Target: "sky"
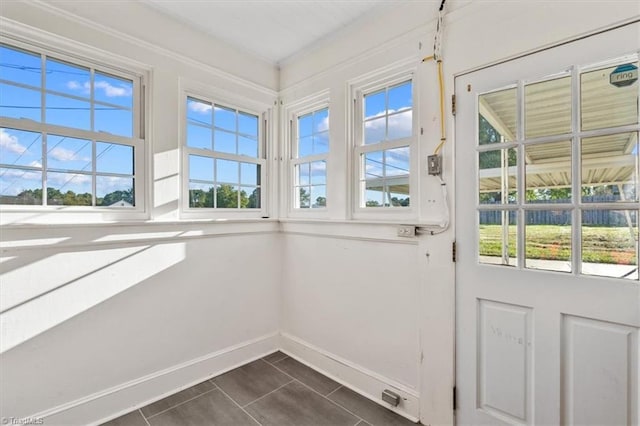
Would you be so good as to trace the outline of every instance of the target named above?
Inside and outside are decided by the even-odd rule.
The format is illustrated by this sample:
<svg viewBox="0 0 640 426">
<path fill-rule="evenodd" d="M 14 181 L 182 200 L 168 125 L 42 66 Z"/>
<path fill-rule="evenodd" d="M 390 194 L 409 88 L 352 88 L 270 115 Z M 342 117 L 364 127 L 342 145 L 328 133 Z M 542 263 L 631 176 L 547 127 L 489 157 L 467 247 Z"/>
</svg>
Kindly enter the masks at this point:
<svg viewBox="0 0 640 426">
<path fill-rule="evenodd" d="M 41 55 L 27 53 L 0 45 L 0 79 L 5 81 L 0 82 L 0 116 L 25 119 L 84 130 L 91 130 L 126 137 L 133 137 L 133 82 L 96 71 L 93 77 L 93 94 L 90 69 L 68 64 L 48 57 L 44 67 L 45 109 L 42 108 L 43 73 Z M 91 140 L 72 138 L 50 133 L 46 137 L 47 151 L 43 154 L 43 134 L 4 128 L 0 132 L 0 164 L 31 167 L 35 169 L 0 168 L 0 195 L 16 195 L 24 190 L 41 188 L 42 166 L 46 158 L 48 171 L 46 177 L 49 186 L 65 192 L 69 190 L 79 193 L 91 193 L 91 175 L 83 174 L 77 172 L 91 172 L 93 168 L 93 144 Z M 123 176 L 97 176 L 97 198 L 116 190 L 125 190 L 133 187 L 133 147 L 97 141 L 95 145 L 95 168 L 97 173 L 115 173 Z M 94 117 L 92 124 L 91 115 L 92 108 Z"/>
<path fill-rule="evenodd" d="M 97 71 L 92 74 L 90 69 L 47 57 L 43 69 L 41 55 L 0 46 L 0 116 L 22 118 L 37 122 L 133 138 L 133 82 Z M 94 166 L 97 173 L 97 198 L 116 190 L 125 190 L 133 186 L 133 148 L 125 145 L 96 141 L 94 165 L 93 141 L 52 134 L 46 136 L 46 152 L 42 152 L 44 136 L 39 133 L 3 128 L 0 132 L 0 164 L 23 168 L 0 167 L 0 195 L 16 195 L 24 190 L 42 188 L 42 173 L 46 172 L 47 185 L 62 192 L 91 193 L 91 173 Z M 259 157 L 259 116 L 192 98 L 187 98 L 187 146 L 254 158 Z M 369 144 L 411 136 L 412 127 L 412 84 L 408 82 L 365 96 L 364 143 Z M 249 162 L 237 162 L 194 154 L 189 156 L 190 180 L 194 188 L 207 189 L 214 184 L 229 184 L 250 194 L 260 183 L 260 166 Z M 325 108 L 300 117 L 298 121 L 297 155 L 301 157 L 329 152 L 329 109 Z M 409 173 L 408 147 L 366 154 L 366 179 L 390 178 Z M 313 195 L 326 197 L 326 161 L 313 161 L 300 166 L 297 171 L 298 185 L 308 186 Z M 120 176 L 100 176 L 101 173 L 112 173 Z M 42 170 L 46 159 L 47 171 Z M 44 110 L 42 103 L 44 89 Z"/>
</svg>

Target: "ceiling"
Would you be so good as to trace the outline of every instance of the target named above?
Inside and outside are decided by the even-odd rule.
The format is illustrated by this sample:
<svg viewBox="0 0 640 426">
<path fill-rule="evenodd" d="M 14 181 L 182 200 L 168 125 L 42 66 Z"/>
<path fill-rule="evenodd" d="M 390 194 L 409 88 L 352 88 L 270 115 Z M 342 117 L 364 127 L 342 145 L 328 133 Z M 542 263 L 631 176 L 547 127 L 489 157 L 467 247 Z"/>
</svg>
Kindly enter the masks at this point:
<svg viewBox="0 0 640 426">
<path fill-rule="evenodd" d="M 411 0 L 143 0 L 146 4 L 189 25 L 199 29 L 240 49 L 252 53 L 272 63 L 277 64 L 324 39 L 366 15 L 375 13 L 384 9 Z"/>
</svg>

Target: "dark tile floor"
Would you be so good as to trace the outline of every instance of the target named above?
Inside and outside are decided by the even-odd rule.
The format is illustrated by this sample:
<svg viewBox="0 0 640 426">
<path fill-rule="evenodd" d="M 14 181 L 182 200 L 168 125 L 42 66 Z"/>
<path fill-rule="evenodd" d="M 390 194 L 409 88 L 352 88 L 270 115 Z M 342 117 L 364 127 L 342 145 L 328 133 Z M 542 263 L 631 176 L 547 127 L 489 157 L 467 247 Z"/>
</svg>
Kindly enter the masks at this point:
<svg viewBox="0 0 640 426">
<path fill-rule="evenodd" d="M 320 425 L 335 426 L 357 426 L 378 425 L 382 426 L 415 425 L 410 421 L 363 397 L 279 351 L 271 355 L 189 388 L 104 424 L 110 426 L 184 426 L 218 425 L 313 426 Z"/>
</svg>

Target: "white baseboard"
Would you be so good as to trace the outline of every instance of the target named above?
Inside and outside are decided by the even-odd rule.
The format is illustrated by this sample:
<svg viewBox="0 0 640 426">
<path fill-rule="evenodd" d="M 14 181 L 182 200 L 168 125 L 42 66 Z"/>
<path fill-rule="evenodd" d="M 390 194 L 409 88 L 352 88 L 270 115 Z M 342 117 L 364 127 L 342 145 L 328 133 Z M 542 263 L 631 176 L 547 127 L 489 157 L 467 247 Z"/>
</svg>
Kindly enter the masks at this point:
<svg viewBox="0 0 640 426">
<path fill-rule="evenodd" d="M 32 419 L 43 419 L 45 425 L 97 425 L 147 405 L 179 391 L 216 376 L 275 351 L 278 347 L 278 334 L 274 333 L 223 349 L 169 368 L 102 391 L 28 417 Z"/>
<path fill-rule="evenodd" d="M 418 391 L 384 377 L 365 368 L 321 349 L 287 333 L 282 333 L 280 340 L 281 350 L 288 355 L 329 377 L 348 388 L 414 422 L 418 422 L 420 404 Z M 381 399 L 381 394 L 386 388 L 401 396 L 401 401 L 398 407 L 394 407 Z"/>
</svg>

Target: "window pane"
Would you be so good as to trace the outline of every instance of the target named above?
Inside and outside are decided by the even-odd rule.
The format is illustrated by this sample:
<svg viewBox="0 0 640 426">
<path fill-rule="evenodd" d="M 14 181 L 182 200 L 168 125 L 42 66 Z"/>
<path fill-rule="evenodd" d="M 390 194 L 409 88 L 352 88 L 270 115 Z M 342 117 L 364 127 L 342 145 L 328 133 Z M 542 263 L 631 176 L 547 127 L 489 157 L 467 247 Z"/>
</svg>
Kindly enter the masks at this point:
<svg viewBox="0 0 640 426">
<path fill-rule="evenodd" d="M 192 122 L 205 125 L 210 126 L 212 125 L 213 113 L 213 109 L 211 103 L 206 102 L 202 101 L 192 98 L 187 98 L 187 119 Z"/>
<path fill-rule="evenodd" d="M 364 126 L 364 143 L 369 144 L 376 143 L 385 140 L 386 132 L 386 117 L 382 117 L 369 121 L 365 121 Z"/>
<path fill-rule="evenodd" d="M 78 171 L 92 171 L 92 141 L 84 139 L 78 139 L 64 136 L 54 135 L 47 135 L 47 167 L 50 169 L 73 170 Z"/>
<path fill-rule="evenodd" d="M 0 83 L 0 116 L 20 119 L 24 118 L 39 122 L 41 121 L 41 95 L 39 91 L 27 89 Z"/>
<path fill-rule="evenodd" d="M 42 134 L 38 133 L 6 128 L 0 128 L 0 163 L 7 165 L 15 165 L 37 167 L 42 167 Z"/>
<path fill-rule="evenodd" d="M 47 205 L 92 206 L 92 179 L 91 175 L 68 173 L 63 173 L 49 172 L 47 175 Z"/>
<path fill-rule="evenodd" d="M 237 186 L 226 184 L 221 184 L 217 189 L 216 194 L 217 208 L 238 208 L 238 201 L 239 189 Z"/>
<path fill-rule="evenodd" d="M 571 203 L 571 141 L 529 145 L 525 146 L 525 161 L 526 203 Z"/>
<path fill-rule="evenodd" d="M 400 111 L 406 109 L 410 109 L 412 106 L 412 82 L 410 81 L 400 85 L 390 88 L 388 94 L 389 99 L 388 102 L 388 112 L 391 113 L 396 111 Z"/>
<path fill-rule="evenodd" d="M 310 198 L 311 208 L 322 208 L 326 207 L 326 185 L 315 185 L 311 187 L 311 191 Z"/>
<path fill-rule="evenodd" d="M 112 104 L 116 104 L 129 109 L 133 109 L 133 81 L 113 76 L 98 72 L 95 72 L 94 77 L 94 100 L 100 102 L 104 102 Z"/>
<path fill-rule="evenodd" d="M 364 173 L 365 179 L 369 180 L 374 179 L 381 179 L 384 177 L 383 162 L 383 151 L 376 151 L 374 152 L 367 153 L 364 155 L 365 161 L 365 168 Z"/>
<path fill-rule="evenodd" d="M 37 87 L 41 87 L 41 56 L 38 54 L 34 54 L 0 45 L 0 66 L 2 78 L 7 80 Z M 3 98 L 3 105 L 7 98 Z"/>
<path fill-rule="evenodd" d="M 135 206 L 134 195 L 134 179 L 110 176 L 96 176 L 96 206 L 103 206 L 130 208 Z"/>
<path fill-rule="evenodd" d="M 632 132 L 588 138 L 583 139 L 581 143 L 582 173 L 582 201 L 587 203 L 594 202 L 633 202 L 638 201 L 637 186 L 638 179 L 637 172 L 638 142 L 638 132 Z"/>
<path fill-rule="evenodd" d="M 254 139 L 257 139 L 258 133 L 258 117 L 256 116 L 240 112 L 238 115 L 239 133 L 249 136 L 253 136 Z"/>
<path fill-rule="evenodd" d="M 249 163 L 241 163 L 241 170 L 240 183 L 246 185 L 256 186 L 260 185 L 260 165 L 253 164 Z"/>
<path fill-rule="evenodd" d="M 187 145 L 191 147 L 211 150 L 213 149 L 212 142 L 212 132 L 210 128 L 203 127 L 198 125 L 188 124 L 187 127 Z"/>
<path fill-rule="evenodd" d="M 525 87 L 525 134 L 526 138 L 531 138 L 555 135 L 567 133 L 571 131 L 571 77 L 565 77 L 538 83 L 530 84 Z"/>
<path fill-rule="evenodd" d="M 517 109 L 517 90 L 514 88 L 494 92 L 485 94 L 479 96 L 478 106 L 479 110 L 478 143 L 482 145 L 486 144 L 513 141 L 517 139 L 516 125 Z"/>
<path fill-rule="evenodd" d="M 515 148 L 486 151 L 478 153 L 479 175 L 479 204 L 509 204 L 517 202 L 516 180 L 517 172 L 517 152 Z"/>
<path fill-rule="evenodd" d="M 94 130 L 98 132 L 103 132 L 126 137 L 133 137 L 133 111 L 96 104 L 94 108 Z"/>
<path fill-rule="evenodd" d="M 96 142 L 96 171 L 104 173 L 116 173 L 120 174 L 133 175 L 134 171 L 134 147 L 118 144 L 100 142 Z"/>
<path fill-rule="evenodd" d="M 312 163 L 302 163 L 297 166 L 297 172 L 298 180 L 297 185 L 309 185 L 310 183 L 310 164 Z"/>
<path fill-rule="evenodd" d="M 311 196 L 310 191 L 310 187 L 298 187 L 297 190 L 297 201 L 296 206 L 299 208 L 309 208 L 310 206 L 310 198 Z"/>
<path fill-rule="evenodd" d="M 256 139 L 239 136 L 238 139 L 238 155 L 244 155 L 256 158 L 258 157 L 258 142 Z"/>
<path fill-rule="evenodd" d="M 314 185 L 322 184 L 326 184 L 326 161 L 317 161 L 310 164 L 311 172 L 311 184 Z"/>
<path fill-rule="evenodd" d="M 87 130 L 91 130 L 90 115 L 90 103 L 66 97 L 47 94 L 46 99 L 46 123 L 56 125 Z"/>
<path fill-rule="evenodd" d="M 234 110 L 223 107 L 216 105 L 214 112 L 214 123 L 215 127 L 220 128 L 234 132 L 238 131 L 237 130 L 236 121 L 236 111 Z"/>
<path fill-rule="evenodd" d="M 483 211 L 479 211 L 479 262 L 482 263 L 515 266 L 517 265 L 517 215 L 516 211 L 496 210 Z"/>
<path fill-rule="evenodd" d="M 216 159 L 216 182 L 221 184 L 221 182 L 234 184 L 239 183 L 239 162 L 219 159 Z"/>
<path fill-rule="evenodd" d="M 216 130 L 214 133 L 214 150 L 218 152 L 222 152 L 227 153 L 236 154 L 236 134 L 223 131 Z"/>
<path fill-rule="evenodd" d="M 571 272 L 571 210 L 532 210 L 526 212 L 525 244 L 526 248 L 526 267 L 532 269 L 540 269 L 567 272 Z"/>
<path fill-rule="evenodd" d="M 319 133 L 314 136 L 313 145 L 313 150 L 314 154 L 321 154 L 329 152 L 329 132 L 322 132 L 324 133 Z"/>
<path fill-rule="evenodd" d="M 307 114 L 298 118 L 298 137 L 301 138 L 312 135 L 314 131 L 313 126 L 313 114 Z"/>
<path fill-rule="evenodd" d="M 240 208 L 257 208 L 256 203 L 254 191 L 258 189 L 254 187 L 240 187 Z"/>
<path fill-rule="evenodd" d="M 373 117 L 384 115 L 387 108 L 386 105 L 386 93 L 383 89 L 382 91 L 367 95 L 366 94 L 364 98 L 365 110 L 365 119 L 369 119 Z"/>
<path fill-rule="evenodd" d="M 313 136 L 308 136 L 306 137 L 300 138 L 298 142 L 298 158 L 304 157 L 308 155 L 312 155 L 313 153 Z"/>
<path fill-rule="evenodd" d="M 329 130 L 329 111 L 327 107 L 323 109 L 315 112 L 314 115 L 314 132 L 318 133 L 319 132 L 323 132 Z"/>
<path fill-rule="evenodd" d="M 638 212 L 634 210 L 584 210 L 582 214 L 582 274 L 632 279 L 638 280 L 637 259 L 638 224 L 637 219 Z"/>
<path fill-rule="evenodd" d="M 393 115 L 388 116 L 388 125 L 387 140 L 393 140 L 403 138 L 411 137 L 413 132 L 412 127 L 412 110 Z"/>
<path fill-rule="evenodd" d="M 42 175 L 40 171 L 4 168 L 0 168 L 0 204 L 42 205 Z"/>
<path fill-rule="evenodd" d="M 637 76 L 638 61 L 617 67 L 611 67 L 581 74 L 581 107 L 582 129 L 588 130 L 627 125 L 638 124 L 638 83 L 624 85 L 619 87 L 611 83 L 612 74 L 616 70 L 623 72 L 626 68 L 630 74 L 635 66 Z"/>
<path fill-rule="evenodd" d="M 366 181 L 365 202 L 365 207 L 384 207 L 385 203 L 384 198 L 384 192 L 383 187 L 378 184 L 380 183 Z"/>
<path fill-rule="evenodd" d="M 214 188 L 212 184 L 189 182 L 189 208 L 214 208 Z"/>
<path fill-rule="evenodd" d="M 214 181 L 214 161 L 212 158 L 193 155 L 189 155 L 189 179 L 194 180 L 205 181 L 213 183 Z"/>
<path fill-rule="evenodd" d="M 259 187 L 249 187 L 244 189 L 248 195 L 248 202 L 246 208 L 261 208 L 261 191 Z"/>
<path fill-rule="evenodd" d="M 78 66 L 49 58 L 46 62 L 46 91 L 55 91 L 70 95 L 78 96 L 86 98 L 90 98 L 91 89 L 90 82 L 90 72 L 88 68 Z"/>
<path fill-rule="evenodd" d="M 385 176 L 403 176 L 408 177 L 410 168 L 409 161 L 409 147 L 403 147 L 399 148 L 384 151 L 385 171 Z"/>
</svg>

